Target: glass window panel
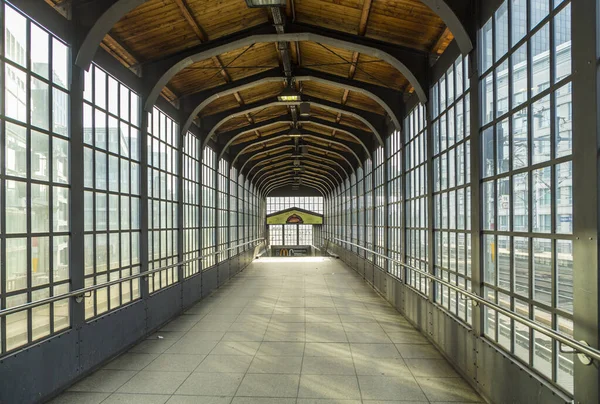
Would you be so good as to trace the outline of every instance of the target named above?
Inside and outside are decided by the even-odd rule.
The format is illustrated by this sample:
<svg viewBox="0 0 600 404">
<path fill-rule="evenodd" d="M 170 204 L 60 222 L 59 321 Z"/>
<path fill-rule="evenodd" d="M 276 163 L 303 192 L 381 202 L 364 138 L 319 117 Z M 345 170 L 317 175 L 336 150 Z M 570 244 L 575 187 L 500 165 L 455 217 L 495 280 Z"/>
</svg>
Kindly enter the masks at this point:
<svg viewBox="0 0 600 404">
<path fill-rule="evenodd" d="M 25 17 L 8 5 L 5 5 L 4 10 L 5 36 L 5 48 L 4 50 L 6 58 L 22 66 L 26 66 L 27 60 L 27 52 L 26 45 L 28 41 L 27 34 L 27 21 Z"/>
<path fill-rule="evenodd" d="M 552 189 L 551 166 L 532 171 L 533 185 L 532 193 L 533 195 L 532 217 L 533 221 L 532 232 L 551 233 L 551 218 L 552 206 L 551 193 Z"/>
<path fill-rule="evenodd" d="M 26 90 L 27 76 L 25 72 L 6 63 L 4 80 L 5 90 L 4 99 L 5 115 L 10 118 L 14 119 L 21 122 L 26 122 L 28 114 L 27 107 L 27 97 Z"/>
<path fill-rule="evenodd" d="M 6 292 L 11 292 L 27 288 L 27 238 L 7 238 L 6 241 L 6 285 L 5 283 Z"/>
<path fill-rule="evenodd" d="M 31 96 L 30 100 L 31 106 L 30 112 L 31 124 L 40 128 L 48 130 L 49 128 L 49 85 L 44 82 L 33 77 L 31 77 L 31 87 L 30 91 Z"/>
<path fill-rule="evenodd" d="M 52 142 L 53 142 L 52 148 L 53 150 L 52 154 L 53 174 L 53 181 L 56 183 L 69 184 L 69 142 L 60 138 L 54 137 Z"/>
<path fill-rule="evenodd" d="M 532 105 L 533 133 L 532 140 L 533 144 L 532 153 L 532 163 L 535 164 L 550 160 L 551 156 L 551 143 L 552 145 L 551 129 L 550 96 L 546 96 Z"/>
<path fill-rule="evenodd" d="M 53 37 L 52 46 L 52 64 L 53 82 L 59 86 L 67 89 L 69 86 L 69 48 L 60 41 Z"/>
<path fill-rule="evenodd" d="M 556 55 L 554 68 L 555 72 L 555 80 L 557 82 L 571 74 L 572 68 L 571 43 L 571 4 L 568 4 L 554 19 L 554 46 Z"/>
<path fill-rule="evenodd" d="M 573 230 L 573 197 L 572 193 L 573 187 L 573 183 L 572 179 L 573 175 L 572 163 L 571 161 L 556 165 L 556 182 L 555 186 L 556 206 L 556 233 L 565 234 L 572 234 Z"/>
<path fill-rule="evenodd" d="M 5 167 L 7 175 L 19 177 L 27 177 L 27 131 L 25 127 L 6 122 L 6 136 L 5 141 L 6 145 L 5 150 Z"/>
<path fill-rule="evenodd" d="M 531 38 L 532 68 L 533 72 L 532 76 L 531 91 L 531 95 L 532 97 L 546 90 L 550 85 L 550 57 L 549 53 L 550 49 L 550 37 L 549 23 L 547 23 Z"/>
<path fill-rule="evenodd" d="M 49 166 L 50 162 L 49 157 L 49 136 L 45 134 L 32 130 L 31 133 L 31 146 L 30 150 L 31 162 L 31 177 L 38 180 L 49 181 Z"/>
<path fill-rule="evenodd" d="M 497 10 L 495 14 L 495 30 L 496 28 L 495 37 L 495 60 L 498 60 L 507 53 L 508 49 L 508 6 L 506 1 L 504 1 Z"/>
</svg>

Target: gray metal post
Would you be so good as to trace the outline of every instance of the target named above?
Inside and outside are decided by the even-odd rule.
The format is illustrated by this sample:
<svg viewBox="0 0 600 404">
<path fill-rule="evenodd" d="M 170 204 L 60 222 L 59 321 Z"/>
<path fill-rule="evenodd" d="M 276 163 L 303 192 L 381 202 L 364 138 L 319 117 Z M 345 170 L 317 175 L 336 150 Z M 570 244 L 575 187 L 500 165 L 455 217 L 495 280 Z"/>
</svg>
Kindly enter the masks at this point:
<svg viewBox="0 0 600 404">
<path fill-rule="evenodd" d="M 71 210 L 70 215 L 71 237 L 70 255 L 69 259 L 70 267 L 71 290 L 81 289 L 85 286 L 84 275 L 84 253 L 85 249 L 84 242 L 84 182 L 83 139 L 83 103 L 84 71 L 72 63 L 71 80 L 71 114 L 70 118 L 71 134 L 70 174 L 71 178 Z M 71 313 L 72 329 L 78 329 L 85 324 L 85 304 L 71 300 Z"/>
<path fill-rule="evenodd" d="M 481 239 L 481 215 L 480 198 L 481 194 L 480 189 L 480 154 L 479 149 L 480 145 L 479 138 L 479 121 L 480 107 L 479 103 L 480 97 L 480 92 L 478 76 L 478 62 L 476 49 L 469 56 L 469 63 L 468 70 L 470 85 L 470 121 L 470 129 L 471 133 L 466 135 L 470 135 L 470 162 L 471 170 L 470 174 L 471 190 L 471 203 L 469 208 L 471 209 L 471 272 L 472 282 L 471 287 L 474 294 L 482 296 L 482 279 L 480 253 Z M 472 326 L 476 336 L 480 336 L 482 333 L 481 310 L 478 306 L 472 308 Z"/>
<path fill-rule="evenodd" d="M 571 2 L 572 12 L 573 104 L 573 227 L 575 239 L 573 245 L 574 259 L 573 263 L 574 339 L 585 341 L 594 348 L 598 348 L 600 339 L 599 326 L 600 311 L 599 307 L 598 240 L 598 194 L 600 161 L 598 157 L 599 138 L 598 67 L 598 2 L 590 0 L 575 0 Z M 597 364 L 586 366 L 575 356 L 574 383 L 574 403 L 600 403 L 600 375 Z"/>
<path fill-rule="evenodd" d="M 428 242 L 427 249 L 428 255 L 427 259 L 428 265 L 428 272 L 435 276 L 435 259 L 434 254 L 438 251 L 435 251 L 434 246 L 434 186 L 433 143 L 431 139 L 432 109 L 432 101 L 430 96 L 430 100 L 425 104 L 426 144 L 426 166 L 427 170 L 426 174 L 427 192 L 427 238 Z M 436 288 L 441 287 L 431 280 L 429 282 L 428 296 L 431 302 L 435 302 Z M 433 335 L 433 329 L 428 332 Z M 433 323 L 427 324 L 433 326 Z"/>
<path fill-rule="evenodd" d="M 148 149 L 149 145 L 148 138 L 148 112 L 141 110 L 141 134 L 140 145 L 141 149 L 140 162 L 140 194 L 141 198 L 140 205 L 140 258 L 141 272 L 148 271 L 149 253 L 149 249 L 148 245 L 149 239 L 148 201 L 149 197 L 148 180 Z M 150 280 L 147 278 L 141 278 L 140 291 L 141 298 L 144 299 L 149 295 L 149 284 Z M 140 105 L 144 105 L 145 97 L 141 97 Z"/>
</svg>

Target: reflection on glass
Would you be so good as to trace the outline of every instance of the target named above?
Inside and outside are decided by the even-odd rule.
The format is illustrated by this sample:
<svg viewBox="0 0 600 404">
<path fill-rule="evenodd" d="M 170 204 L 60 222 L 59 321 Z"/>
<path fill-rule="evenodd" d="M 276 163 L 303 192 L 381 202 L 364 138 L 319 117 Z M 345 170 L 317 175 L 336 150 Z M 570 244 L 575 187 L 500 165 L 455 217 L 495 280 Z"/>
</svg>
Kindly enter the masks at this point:
<svg viewBox="0 0 600 404">
<path fill-rule="evenodd" d="M 552 189 L 551 166 L 532 171 L 533 185 L 532 191 L 533 195 L 532 213 L 533 225 L 532 232 L 551 233 L 551 218 L 552 204 L 551 191 Z"/>
<path fill-rule="evenodd" d="M 5 148 L 6 152 L 5 157 L 5 164 L 6 174 L 10 176 L 23 177 L 27 177 L 27 129 L 24 127 L 7 122 L 6 127 Z"/>
</svg>

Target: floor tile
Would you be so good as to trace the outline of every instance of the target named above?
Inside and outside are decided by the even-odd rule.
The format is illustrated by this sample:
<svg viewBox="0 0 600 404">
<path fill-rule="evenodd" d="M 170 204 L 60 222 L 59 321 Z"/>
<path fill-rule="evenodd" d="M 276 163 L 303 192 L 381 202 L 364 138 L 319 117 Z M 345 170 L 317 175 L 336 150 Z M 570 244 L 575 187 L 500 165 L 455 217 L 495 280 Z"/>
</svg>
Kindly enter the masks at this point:
<svg viewBox="0 0 600 404">
<path fill-rule="evenodd" d="M 167 404 L 230 404 L 233 397 L 213 396 L 193 396 L 173 395 L 167 402 Z"/>
<path fill-rule="evenodd" d="M 137 353 L 156 354 L 164 353 L 166 350 L 176 343 L 176 341 L 171 339 L 159 339 L 155 340 L 145 340 L 136 345 L 129 350 L 129 352 Z"/>
<path fill-rule="evenodd" d="M 352 352 L 354 358 L 359 358 L 363 357 L 368 358 L 373 357 L 384 358 L 399 357 L 401 356 L 394 344 L 379 344 L 357 343 L 351 343 L 350 345 Z"/>
<path fill-rule="evenodd" d="M 265 397 L 296 397 L 298 391 L 299 375 L 287 374 L 246 374 L 236 394 L 238 396 Z"/>
<path fill-rule="evenodd" d="M 284 374 L 299 374 L 301 373 L 303 358 L 301 357 L 292 357 L 288 356 L 284 357 L 278 356 L 256 356 L 253 360 L 247 373 L 261 373 Z"/>
<path fill-rule="evenodd" d="M 402 358 L 398 357 L 387 358 L 367 357 L 354 357 L 354 363 L 357 375 L 395 376 L 403 374 L 411 374 L 409 369 Z"/>
<path fill-rule="evenodd" d="M 419 344 L 395 344 L 401 356 L 406 359 L 441 359 L 442 357 L 438 350 L 431 345 Z"/>
<path fill-rule="evenodd" d="M 104 399 L 108 397 L 110 393 L 84 392 L 69 392 L 69 391 L 62 394 L 49 402 L 48 404 L 100 404 Z"/>
<path fill-rule="evenodd" d="M 104 366 L 103 369 L 118 370 L 141 370 L 149 364 L 158 357 L 158 354 L 134 353 L 129 352 L 121 355 Z"/>
<path fill-rule="evenodd" d="M 179 395 L 196 395 L 219 396 L 234 396 L 235 393 L 243 378 L 244 374 L 242 373 L 192 373 L 179 388 L 175 393 Z"/>
<path fill-rule="evenodd" d="M 99 370 L 76 384 L 69 388 L 69 391 L 94 392 L 113 392 L 123 385 L 137 373 L 136 371 L 116 370 Z"/>
<path fill-rule="evenodd" d="M 356 376 L 326 375 L 306 375 L 302 374 L 300 381 L 300 386 L 298 396 L 300 398 L 317 398 L 352 399 L 356 400 L 361 398 Z"/>
<path fill-rule="evenodd" d="M 303 356 L 304 352 L 305 343 L 301 342 L 263 342 L 260 346 L 256 356 Z"/>
<path fill-rule="evenodd" d="M 150 394 L 134 394 L 114 393 L 101 404 L 163 404 L 167 402 L 171 396 L 170 395 Z"/>
<path fill-rule="evenodd" d="M 205 355 L 210 353 L 214 348 L 217 345 L 218 341 L 211 341 L 191 340 L 183 339 L 173 344 L 168 350 L 167 348 L 166 353 L 173 354 Z"/>
<path fill-rule="evenodd" d="M 351 357 L 351 352 L 349 343 L 307 343 L 304 356 L 338 356 Z"/>
<path fill-rule="evenodd" d="M 239 356 L 227 355 L 213 355 L 211 354 L 206 357 L 195 370 L 196 373 L 245 373 L 248 369 L 254 356 L 248 355 Z"/>
<path fill-rule="evenodd" d="M 214 348 L 211 352 L 211 354 L 218 355 L 232 355 L 236 356 L 243 355 L 255 355 L 257 350 L 261 346 L 261 342 L 237 341 L 220 341 Z"/>
<path fill-rule="evenodd" d="M 324 374 L 335 375 L 354 375 L 356 374 L 353 362 L 351 358 L 345 357 L 319 356 L 314 356 L 310 357 L 305 357 L 302 364 L 302 374 L 315 374 L 320 375 Z"/>
<path fill-rule="evenodd" d="M 191 372 L 200 364 L 205 357 L 205 355 L 175 354 L 162 354 L 151 363 L 143 370 L 148 371 L 184 371 Z"/>
<path fill-rule="evenodd" d="M 359 375 L 358 377 L 362 398 L 365 400 L 397 400 L 400 398 L 405 401 L 428 401 L 423 392 L 415 380 L 411 375 L 397 376 L 371 376 Z"/>
<path fill-rule="evenodd" d="M 449 363 L 443 359 L 404 359 L 405 362 L 412 373 L 416 377 L 432 377 L 430 378 L 460 377 Z"/>
<path fill-rule="evenodd" d="M 461 378 L 419 378 L 418 376 L 417 381 L 427 397 L 431 401 L 448 401 L 453 402 L 457 401 L 468 402 L 480 402 L 480 398 L 470 386 Z"/>
<path fill-rule="evenodd" d="M 118 393 L 133 393 L 156 394 L 173 394 L 185 379 L 189 376 L 190 372 L 156 372 L 142 371 L 138 373 L 126 383 L 118 389 Z"/>
<path fill-rule="evenodd" d="M 279 398 L 257 397 L 235 397 L 232 402 L 232 404 L 296 404 L 296 398 Z"/>
</svg>

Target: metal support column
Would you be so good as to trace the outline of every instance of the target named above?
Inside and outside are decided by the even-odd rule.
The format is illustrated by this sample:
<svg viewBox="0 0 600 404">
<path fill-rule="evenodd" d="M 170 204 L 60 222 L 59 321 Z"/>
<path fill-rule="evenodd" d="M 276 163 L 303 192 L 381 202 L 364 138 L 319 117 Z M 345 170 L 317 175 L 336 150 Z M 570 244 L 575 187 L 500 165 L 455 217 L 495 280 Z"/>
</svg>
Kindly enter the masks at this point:
<svg viewBox="0 0 600 404">
<path fill-rule="evenodd" d="M 84 168 L 83 115 L 84 70 L 73 64 L 71 72 L 71 114 L 70 118 L 71 136 L 70 170 L 71 184 L 70 196 L 71 200 L 70 218 L 71 234 L 71 239 L 69 263 L 71 284 L 71 290 L 81 289 L 85 286 L 84 275 L 84 253 L 85 249 L 84 240 L 84 217 L 85 213 L 84 204 Z M 78 329 L 85 324 L 85 302 L 77 303 L 72 299 L 70 314 L 73 329 Z"/>
<path fill-rule="evenodd" d="M 599 232 L 598 218 L 599 202 L 598 193 L 600 174 L 600 161 L 598 156 L 599 140 L 599 121 L 598 38 L 598 20 L 599 6 L 597 1 L 587 0 L 574 0 L 571 4 L 572 10 L 573 110 L 573 227 L 575 239 L 573 243 L 573 255 L 574 339 L 586 342 L 594 348 L 598 348 L 600 339 L 599 324 L 600 315 L 599 300 L 598 246 Z M 600 376 L 598 364 L 586 366 L 576 356 L 574 374 L 574 403 L 600 403 Z"/>
<path fill-rule="evenodd" d="M 432 100 L 430 96 L 429 101 L 425 104 L 426 146 L 426 168 L 427 222 L 427 257 L 428 267 L 427 269 L 430 274 L 435 275 L 435 259 L 434 254 L 437 252 L 434 247 L 434 218 L 435 214 L 434 197 L 434 187 L 433 142 L 430 137 L 432 132 L 431 128 L 432 120 Z M 431 302 L 435 302 L 436 290 L 439 286 L 431 280 L 429 280 L 428 297 Z M 428 325 L 432 327 L 429 331 L 429 335 L 433 335 L 433 324 L 431 321 Z M 429 320 L 432 321 L 433 313 L 427 313 L 430 314 Z"/>
<path fill-rule="evenodd" d="M 148 217 L 149 213 L 148 208 L 149 193 L 148 180 L 149 176 L 148 171 L 148 150 L 149 146 L 148 137 L 149 137 L 148 130 L 148 113 L 142 110 L 141 112 L 141 134 L 140 145 L 141 149 L 140 160 L 140 195 L 141 199 L 140 204 L 140 260 L 141 272 L 148 271 L 149 255 L 149 222 Z M 146 299 L 149 294 L 149 284 L 150 280 L 147 278 L 141 278 L 140 293 L 142 299 Z M 144 105 L 145 97 L 142 97 L 140 105 Z"/>
<path fill-rule="evenodd" d="M 473 50 L 469 56 L 469 63 L 468 70 L 470 85 L 470 116 L 465 119 L 470 119 L 470 162 L 471 170 L 470 174 L 471 190 L 471 202 L 470 206 L 471 212 L 471 254 L 472 282 L 471 286 L 473 293 L 482 296 L 482 280 L 480 252 L 481 244 L 481 218 L 482 210 L 480 204 L 480 153 L 479 149 L 480 145 L 479 139 L 480 91 L 478 76 L 478 62 L 476 50 Z M 475 336 L 479 336 L 482 334 L 481 311 L 479 306 L 474 306 L 472 312 L 472 325 Z"/>
</svg>

